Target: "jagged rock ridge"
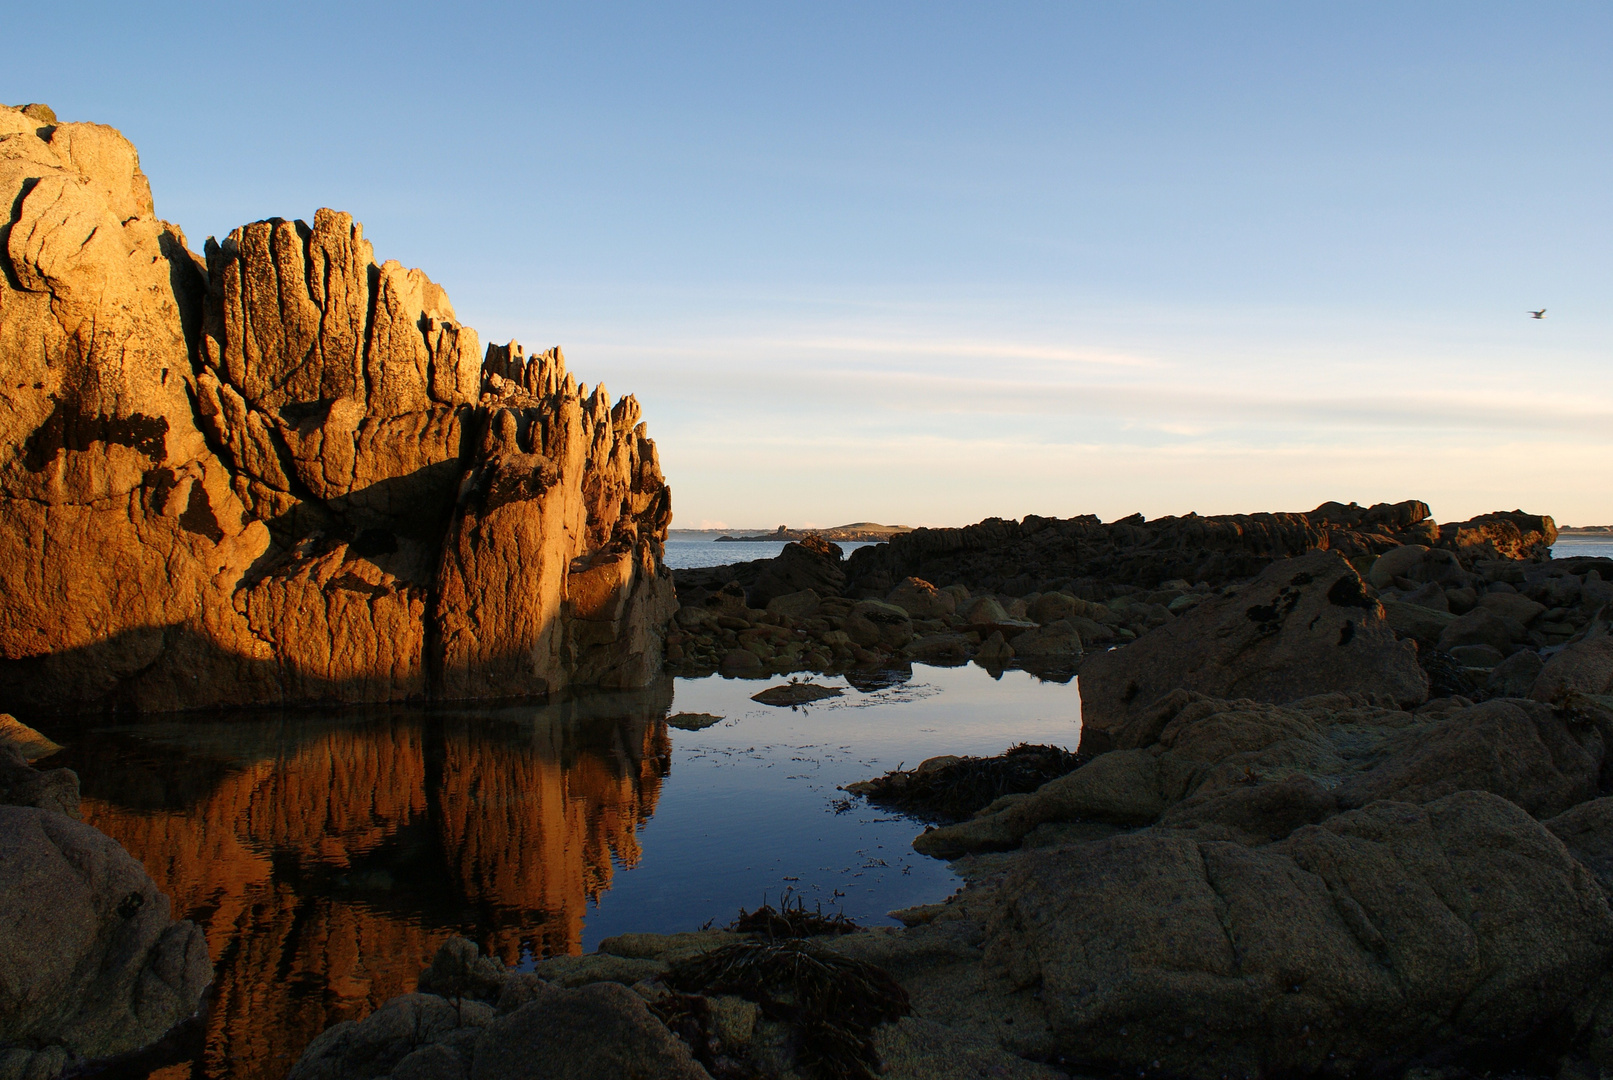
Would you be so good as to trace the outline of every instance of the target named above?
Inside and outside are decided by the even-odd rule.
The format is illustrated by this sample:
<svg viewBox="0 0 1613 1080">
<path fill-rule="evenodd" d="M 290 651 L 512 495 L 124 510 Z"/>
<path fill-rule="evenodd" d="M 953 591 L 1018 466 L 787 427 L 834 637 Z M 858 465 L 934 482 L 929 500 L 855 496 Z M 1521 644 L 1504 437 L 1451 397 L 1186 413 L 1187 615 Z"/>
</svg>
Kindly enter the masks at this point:
<svg viewBox="0 0 1613 1080">
<path fill-rule="evenodd" d="M 179 229 L 158 219 L 133 146 L 108 126 L 50 121 L 0 106 L 0 186 L 11 194 L 0 305 L 0 706 L 31 714 L 129 709 L 156 711 L 225 705 L 520 696 L 577 684 L 642 685 L 660 669 L 664 628 L 675 602 L 661 555 L 671 501 L 636 401 L 578 385 L 557 349 L 529 359 L 517 343 L 482 350 L 476 331 L 459 323 L 444 290 L 419 271 L 379 262 L 351 216 L 321 209 L 310 224 L 273 219 L 243 226 L 196 258 Z"/>
</svg>

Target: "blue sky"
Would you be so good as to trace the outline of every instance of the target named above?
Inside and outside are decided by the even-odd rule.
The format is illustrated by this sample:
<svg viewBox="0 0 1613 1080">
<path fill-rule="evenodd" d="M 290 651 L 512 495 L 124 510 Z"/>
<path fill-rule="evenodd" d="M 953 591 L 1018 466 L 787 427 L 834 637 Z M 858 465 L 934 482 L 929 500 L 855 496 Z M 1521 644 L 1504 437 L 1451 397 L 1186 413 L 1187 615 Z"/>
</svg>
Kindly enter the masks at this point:
<svg viewBox="0 0 1613 1080">
<path fill-rule="evenodd" d="M 1324 500 L 1426 499 L 1441 520 L 1522 506 L 1570 524 L 1613 523 L 1613 9 L 1604 4 L 1263 4 L 235 5 L 57 3 L 10 11 L 0 101 L 47 101 L 62 117 L 114 124 L 139 146 L 160 213 L 201 241 L 247 221 L 337 207 L 362 219 L 379 256 L 425 268 L 484 339 L 562 346 L 580 379 L 639 395 L 673 489 L 678 526 L 826 525 L 857 519 L 953 525 L 992 516 L 1305 510 Z"/>
</svg>

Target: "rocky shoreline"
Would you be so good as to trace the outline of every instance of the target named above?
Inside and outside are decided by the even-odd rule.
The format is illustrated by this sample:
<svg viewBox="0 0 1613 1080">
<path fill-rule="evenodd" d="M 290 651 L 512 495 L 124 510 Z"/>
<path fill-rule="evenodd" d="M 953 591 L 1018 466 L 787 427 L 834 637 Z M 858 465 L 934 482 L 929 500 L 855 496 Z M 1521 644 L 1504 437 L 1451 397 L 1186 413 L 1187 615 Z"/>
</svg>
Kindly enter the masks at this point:
<svg viewBox="0 0 1613 1080">
<path fill-rule="evenodd" d="M 915 557 L 892 549 L 850 574 L 823 544 L 759 564 L 679 575 L 681 644 L 707 637 L 780 669 L 811 657 L 759 628 L 798 632 L 834 650 L 842 635 L 874 659 L 909 657 L 913 640 L 959 632 L 958 601 L 995 605 L 991 635 L 1082 635 L 1078 617 L 1136 639 L 1126 647 L 1071 651 L 1082 676 L 1083 746 L 1059 776 L 999 796 L 915 837 L 917 850 L 951 860 L 969 883 L 946 902 L 895 912 L 903 928 L 853 929 L 810 922 L 607 939 L 593 956 L 551 958 L 520 974 L 450 942 L 413 995 L 316 1040 L 292 1073 L 300 1078 L 484 1076 L 493 1063 L 544 1060 L 520 1075 L 795 1076 L 1330 1076 L 1452 1080 L 1496 1074 L 1590 1078 L 1613 1066 L 1613 640 L 1607 591 L 1613 560 L 1550 560 L 1551 519 L 1507 514 L 1438 529 L 1419 515 L 1395 543 L 1332 532 L 1304 552 L 1272 550 L 1270 528 L 1239 545 L 1102 552 L 1121 577 L 1100 601 L 1087 573 L 1031 597 L 975 596 L 964 583 L 902 579 L 876 600 L 881 574 L 913 566 Z M 819 965 L 860 986 L 869 964 L 897 988 L 826 1056 L 806 993 L 778 971 Z M 915 546 L 932 562 L 1001 579 L 986 548 L 940 548 L 922 535 Z M 960 759 L 937 759 L 885 783 L 920 788 L 923 776 L 982 771 Z M 1090 531 L 1081 520 L 1024 530 L 987 524 L 1011 549 L 1061 524 L 1063 537 Z M 1251 570 L 1242 578 L 1162 579 L 1186 562 Z M 622 1035 L 577 1041 L 577 1023 Z"/>
</svg>

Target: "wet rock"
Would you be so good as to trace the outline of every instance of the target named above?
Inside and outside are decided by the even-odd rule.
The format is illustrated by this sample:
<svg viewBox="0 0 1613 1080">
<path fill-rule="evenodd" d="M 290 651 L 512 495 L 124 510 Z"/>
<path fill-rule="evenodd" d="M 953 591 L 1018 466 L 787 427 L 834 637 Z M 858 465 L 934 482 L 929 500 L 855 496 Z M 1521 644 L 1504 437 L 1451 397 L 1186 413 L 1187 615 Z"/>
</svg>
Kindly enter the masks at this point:
<svg viewBox="0 0 1613 1080">
<path fill-rule="evenodd" d="M 989 636 L 981 644 L 975 655 L 975 659 L 981 663 L 1005 665 L 1015 657 L 1014 648 L 1005 639 L 1001 630 L 993 629 Z"/>
<path fill-rule="evenodd" d="M 1014 655 L 1023 665 L 1070 666 L 1081 657 L 1083 649 L 1082 639 L 1071 619 L 1061 619 L 1019 634 L 1014 639 Z"/>
<path fill-rule="evenodd" d="M 971 633 L 933 633 L 916 638 L 905 647 L 903 654 L 912 659 L 939 665 L 954 665 L 966 662 L 974 652 L 978 641 L 978 635 Z"/>
<path fill-rule="evenodd" d="M 687 731 L 699 731 L 721 722 L 725 717 L 713 714 L 690 712 L 680 712 L 668 717 L 667 722 L 668 726 Z"/>
<path fill-rule="evenodd" d="M 13 1060 L 19 1050 L 10 1051 L 5 1063 L 13 1075 L 48 1078 L 65 1069 L 151 1045 L 195 1012 L 213 975 L 205 940 L 197 925 L 171 921 L 169 903 L 138 863 L 112 839 L 88 825 L 57 812 L 30 807 L 0 806 L 0 925 L 7 929 L 0 937 L 0 1046 L 19 1048 L 31 1061 Z"/>
<path fill-rule="evenodd" d="M 791 682 L 771 687 L 752 696 L 752 700 L 768 705 L 782 707 L 793 707 L 843 695 L 843 689 L 809 682 Z"/>
<path fill-rule="evenodd" d="M 1281 702 L 1332 691 L 1375 693 L 1397 703 L 1416 704 L 1427 699 L 1428 685 L 1411 644 L 1396 640 L 1377 601 L 1367 596 L 1354 569 L 1335 553 L 1322 552 L 1273 564 L 1250 584 L 1229 595 L 1209 599 L 1126 648 L 1093 655 L 1083 663 L 1080 680 L 1084 727 L 1114 731 L 1174 689 L 1183 688 L 1221 697 L 1249 697 L 1260 701 Z"/>
<path fill-rule="evenodd" d="M 881 648 L 894 651 L 903 648 L 913 637 L 913 626 L 907 612 L 897 606 L 878 601 L 862 601 L 855 606 L 845 620 L 844 631 L 854 643 L 865 648 Z"/>
<path fill-rule="evenodd" d="M 735 677 L 759 677 L 766 671 L 761 659 L 753 652 L 746 649 L 729 649 L 723 656 L 719 670 L 724 676 Z"/>
</svg>

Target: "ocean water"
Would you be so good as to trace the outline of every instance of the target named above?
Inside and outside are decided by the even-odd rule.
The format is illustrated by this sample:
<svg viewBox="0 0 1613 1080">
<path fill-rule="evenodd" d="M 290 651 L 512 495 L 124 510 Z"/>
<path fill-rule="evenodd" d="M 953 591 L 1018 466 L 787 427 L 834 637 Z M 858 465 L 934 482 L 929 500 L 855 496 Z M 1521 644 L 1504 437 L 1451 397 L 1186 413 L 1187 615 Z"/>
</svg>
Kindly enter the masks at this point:
<svg viewBox="0 0 1613 1080">
<path fill-rule="evenodd" d="M 1613 558 L 1613 535 L 1597 536 L 1588 536 L 1580 535 L 1559 540 L 1551 549 L 1554 558 L 1563 558 L 1575 556 L 1592 556 Z"/>
<path fill-rule="evenodd" d="M 782 541 L 736 542 L 717 543 L 713 538 L 674 538 L 668 539 L 665 545 L 665 564 L 674 569 L 697 568 L 776 557 L 786 544 Z M 846 556 L 858 548 L 870 546 L 875 542 L 836 542 Z"/>
<path fill-rule="evenodd" d="M 909 846 L 921 824 L 846 796 L 838 786 L 943 753 L 992 754 L 1023 740 L 1075 747 L 1081 733 L 1076 685 L 1041 681 L 1024 672 L 914 666 L 910 670 L 820 681 L 843 689 L 843 696 L 793 710 L 759 705 L 749 696 L 780 680 L 670 679 L 642 692 L 594 693 L 551 704 L 451 710 L 385 709 L 351 713 L 246 713 L 115 724 L 39 723 L 66 750 L 41 764 L 72 766 L 82 777 L 84 818 L 125 844 L 173 901 L 175 913 L 203 926 L 217 970 L 211 1009 L 191 1037 L 143 1072 L 166 1079 L 280 1078 L 310 1039 L 334 1021 L 363 1017 L 393 995 L 406 993 L 445 937 L 462 933 L 511 964 L 594 949 L 603 937 L 628 930 L 675 931 L 725 923 L 786 891 L 868 925 L 888 924 L 890 909 L 940 900 L 960 884 L 945 863 L 919 856 Z M 667 725 L 678 712 L 715 713 L 723 720 L 698 732 Z"/>
</svg>

